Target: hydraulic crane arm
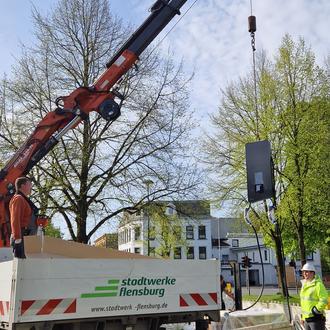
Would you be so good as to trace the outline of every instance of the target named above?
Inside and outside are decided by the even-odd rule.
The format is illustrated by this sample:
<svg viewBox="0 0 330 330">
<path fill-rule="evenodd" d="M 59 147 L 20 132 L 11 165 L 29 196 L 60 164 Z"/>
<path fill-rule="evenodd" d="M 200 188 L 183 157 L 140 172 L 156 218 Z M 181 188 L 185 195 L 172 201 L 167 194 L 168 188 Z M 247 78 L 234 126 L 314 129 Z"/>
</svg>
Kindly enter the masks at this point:
<svg viewBox="0 0 330 330">
<path fill-rule="evenodd" d="M 172 19 L 176 14 L 180 14 L 180 9 L 187 0 L 157 0 L 151 8 L 151 14 L 131 36 L 106 65 L 108 69 L 89 87 L 79 87 L 67 96 L 58 99 L 63 103 L 56 109 L 48 113 L 40 122 L 27 140 L 0 172 L 0 247 L 9 245 L 10 226 L 7 208 L 10 199 L 14 192 L 14 183 L 17 178 L 28 173 L 59 141 L 67 131 L 74 128 L 93 111 L 97 112 L 105 119 L 109 121 L 117 119 L 120 114 L 119 106 L 113 98 L 122 96 L 114 90 L 111 90 L 119 80 L 134 64 L 140 55 Z"/>
</svg>

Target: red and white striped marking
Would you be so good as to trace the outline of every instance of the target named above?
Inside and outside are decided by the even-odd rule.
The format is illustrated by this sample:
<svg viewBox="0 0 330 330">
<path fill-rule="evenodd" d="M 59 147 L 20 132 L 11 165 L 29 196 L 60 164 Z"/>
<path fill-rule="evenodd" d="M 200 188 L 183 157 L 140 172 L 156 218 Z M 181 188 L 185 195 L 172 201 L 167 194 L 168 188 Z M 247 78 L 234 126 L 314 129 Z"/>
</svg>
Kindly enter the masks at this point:
<svg viewBox="0 0 330 330">
<path fill-rule="evenodd" d="M 189 294 L 180 294 L 180 307 L 197 306 L 207 306 L 217 304 L 217 293 L 191 293 Z"/>
<path fill-rule="evenodd" d="M 0 316 L 4 316 L 9 314 L 9 302 L 7 301 L 0 301 Z"/>
<path fill-rule="evenodd" d="M 76 313 L 76 299 L 70 298 L 64 298 L 66 299 L 61 299 L 39 300 L 27 300 L 21 302 L 21 315 L 28 316 L 33 315 L 40 315 L 59 314 Z"/>
</svg>

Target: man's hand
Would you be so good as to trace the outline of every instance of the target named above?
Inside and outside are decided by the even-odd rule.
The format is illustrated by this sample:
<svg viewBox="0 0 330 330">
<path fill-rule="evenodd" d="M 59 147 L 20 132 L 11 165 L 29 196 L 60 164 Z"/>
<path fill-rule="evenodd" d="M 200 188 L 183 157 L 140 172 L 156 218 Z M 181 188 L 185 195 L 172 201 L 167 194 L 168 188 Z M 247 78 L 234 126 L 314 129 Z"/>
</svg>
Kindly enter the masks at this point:
<svg viewBox="0 0 330 330">
<path fill-rule="evenodd" d="M 24 259 L 26 258 L 24 251 L 24 248 L 22 239 L 15 239 L 13 248 L 14 256 L 14 257 Z"/>
</svg>

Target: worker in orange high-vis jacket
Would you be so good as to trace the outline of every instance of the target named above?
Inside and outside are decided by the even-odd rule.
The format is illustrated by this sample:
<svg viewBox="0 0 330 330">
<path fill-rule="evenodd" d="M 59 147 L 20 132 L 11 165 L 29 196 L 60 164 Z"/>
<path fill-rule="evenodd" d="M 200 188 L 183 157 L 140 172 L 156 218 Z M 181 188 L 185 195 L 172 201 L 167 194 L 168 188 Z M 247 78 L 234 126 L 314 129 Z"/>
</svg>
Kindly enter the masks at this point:
<svg viewBox="0 0 330 330">
<path fill-rule="evenodd" d="M 10 201 L 9 206 L 10 215 L 11 231 L 12 231 L 11 238 L 12 245 L 13 249 L 14 257 L 21 258 L 26 258 L 25 254 L 24 245 L 24 236 L 27 235 L 34 234 L 34 229 L 35 225 L 30 226 L 33 221 L 38 209 L 36 207 L 28 197 L 31 193 L 32 189 L 32 183 L 30 179 L 26 177 L 18 177 L 15 182 L 16 193 L 15 194 Z"/>
</svg>

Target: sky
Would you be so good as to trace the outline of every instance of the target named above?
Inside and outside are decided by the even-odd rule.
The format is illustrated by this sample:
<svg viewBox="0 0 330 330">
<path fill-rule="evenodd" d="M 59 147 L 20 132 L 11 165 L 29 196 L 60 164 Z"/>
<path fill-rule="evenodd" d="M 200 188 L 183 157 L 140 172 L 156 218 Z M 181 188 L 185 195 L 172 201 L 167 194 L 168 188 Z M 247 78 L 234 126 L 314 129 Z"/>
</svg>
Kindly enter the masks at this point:
<svg viewBox="0 0 330 330">
<path fill-rule="evenodd" d="M 257 51 L 265 50 L 270 58 L 274 57 L 284 35 L 288 32 L 295 40 L 302 36 L 315 53 L 317 62 L 321 65 L 330 53 L 330 32 L 330 0 L 197 0 L 188 0 L 182 9 L 182 18 L 161 43 L 165 53 L 169 46 L 177 61 L 183 60 L 185 71 L 189 74 L 194 72 L 194 79 L 191 86 L 191 109 L 195 111 L 197 119 L 201 124 L 202 130 L 207 131 L 210 126 L 209 115 L 216 112 L 221 100 L 221 92 L 230 82 L 235 81 L 246 74 L 251 70 L 252 60 L 251 40 L 248 30 L 247 17 L 252 13 L 257 17 L 256 47 Z M 33 5 L 41 12 L 45 14 L 53 9 L 58 0 L 0 0 L 0 75 L 10 74 L 10 69 L 20 55 L 20 44 L 30 45 L 34 39 L 31 11 Z M 148 10 L 155 0 L 110 0 L 110 4 L 114 14 L 118 15 L 127 24 L 137 26 L 148 16 Z M 170 24 L 161 35 L 161 39 L 177 21 L 178 15 Z M 156 46 L 157 42 L 150 47 Z"/>
<path fill-rule="evenodd" d="M 186 72 L 195 74 L 191 91 L 192 109 L 195 110 L 204 127 L 208 127 L 209 115 L 217 110 L 221 97 L 221 91 L 231 82 L 246 74 L 251 68 L 252 62 L 251 39 L 247 29 L 247 19 L 251 12 L 257 17 L 256 45 L 257 51 L 265 50 L 270 57 L 274 56 L 284 35 L 288 33 L 295 39 L 301 36 L 316 54 L 317 63 L 322 64 L 326 56 L 330 54 L 329 20 L 330 14 L 330 0 L 196 0 L 188 0 L 181 11 L 183 15 L 190 7 L 190 9 L 164 40 L 162 44 L 164 51 L 170 48 L 177 60 L 183 59 Z M 0 75 L 10 72 L 10 67 L 20 55 L 20 43 L 31 44 L 34 38 L 31 11 L 33 5 L 43 13 L 50 12 L 59 0 L 0 0 Z M 110 4 L 114 13 L 123 19 L 126 24 L 137 26 L 148 16 L 148 10 L 155 0 L 110 0 Z M 176 17 L 161 36 L 162 38 L 178 19 Z"/>
</svg>

